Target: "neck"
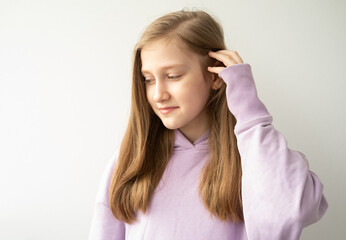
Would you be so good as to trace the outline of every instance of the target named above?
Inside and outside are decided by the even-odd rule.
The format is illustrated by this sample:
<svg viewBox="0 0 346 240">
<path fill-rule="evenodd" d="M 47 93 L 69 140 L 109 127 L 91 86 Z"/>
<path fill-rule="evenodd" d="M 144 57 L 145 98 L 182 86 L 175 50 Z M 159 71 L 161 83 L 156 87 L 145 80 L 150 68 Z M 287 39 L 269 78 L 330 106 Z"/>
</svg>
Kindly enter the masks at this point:
<svg viewBox="0 0 346 240">
<path fill-rule="evenodd" d="M 182 132 L 182 133 L 192 144 L 210 128 L 210 120 L 207 113 L 206 109 L 203 109 L 197 117 L 186 125 L 178 129 Z"/>
</svg>

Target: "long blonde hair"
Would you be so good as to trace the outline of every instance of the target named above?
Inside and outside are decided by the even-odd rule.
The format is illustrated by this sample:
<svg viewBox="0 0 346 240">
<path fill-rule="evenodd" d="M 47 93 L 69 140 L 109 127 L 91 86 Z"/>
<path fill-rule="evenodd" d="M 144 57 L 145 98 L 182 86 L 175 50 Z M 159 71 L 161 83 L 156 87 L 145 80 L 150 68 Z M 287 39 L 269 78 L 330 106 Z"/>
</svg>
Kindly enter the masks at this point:
<svg viewBox="0 0 346 240">
<path fill-rule="evenodd" d="M 117 162 L 110 185 L 109 194 L 110 207 L 114 216 L 123 222 L 130 223 L 135 222 L 137 210 L 146 212 L 153 194 L 164 172 L 173 150 L 174 140 L 174 131 L 167 129 L 151 108 L 146 97 L 146 91 L 141 70 L 141 49 L 154 41 L 164 38 L 177 40 L 194 53 L 203 56 L 207 56 L 208 51 L 216 51 L 225 48 L 222 28 L 210 15 L 203 11 L 178 11 L 163 16 L 149 25 L 142 35 L 134 50 L 131 105 L 131 111 L 127 129 L 122 142 Z M 219 89 L 211 92 L 206 108 L 210 118 L 209 151 L 209 159 L 202 173 L 199 189 L 200 195 L 207 209 L 220 219 L 226 221 L 231 220 L 236 222 L 243 221 L 243 217 L 241 193 L 241 164 L 234 129 L 236 121 L 234 117 L 228 109 L 225 92 L 226 86 L 223 82 Z M 207 57 L 202 67 L 207 70 L 207 66 L 216 65 L 216 61 Z"/>
</svg>

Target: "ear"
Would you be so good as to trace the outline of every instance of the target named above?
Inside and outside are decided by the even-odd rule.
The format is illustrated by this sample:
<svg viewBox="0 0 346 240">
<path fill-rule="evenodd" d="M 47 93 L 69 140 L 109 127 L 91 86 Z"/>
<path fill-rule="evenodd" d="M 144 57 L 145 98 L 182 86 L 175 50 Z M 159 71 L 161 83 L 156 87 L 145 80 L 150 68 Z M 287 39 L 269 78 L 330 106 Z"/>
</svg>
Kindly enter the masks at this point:
<svg viewBox="0 0 346 240">
<path fill-rule="evenodd" d="M 217 73 L 212 73 L 212 83 L 211 88 L 214 90 L 218 90 L 222 85 L 224 81 L 223 80 Z M 225 67 L 225 65 L 221 62 L 215 59 L 214 60 L 213 58 L 214 62 L 213 66 L 216 67 L 221 67 L 219 66 Z"/>
<path fill-rule="evenodd" d="M 216 90 L 220 88 L 223 82 L 223 79 L 218 76 L 218 74 L 213 74 L 212 83 L 211 88 L 214 90 Z"/>
</svg>

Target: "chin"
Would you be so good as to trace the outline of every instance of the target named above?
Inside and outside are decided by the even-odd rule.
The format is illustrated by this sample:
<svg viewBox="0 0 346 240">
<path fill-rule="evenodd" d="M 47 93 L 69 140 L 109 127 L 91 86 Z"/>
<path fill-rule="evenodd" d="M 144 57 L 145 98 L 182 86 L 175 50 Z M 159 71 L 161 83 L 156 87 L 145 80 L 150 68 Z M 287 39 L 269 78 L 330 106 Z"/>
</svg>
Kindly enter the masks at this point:
<svg viewBox="0 0 346 240">
<path fill-rule="evenodd" d="M 164 125 L 167 129 L 174 130 L 179 128 L 174 126 L 169 125 L 165 125 L 164 123 Z"/>
<path fill-rule="evenodd" d="M 181 126 L 177 124 L 171 123 L 166 122 L 162 121 L 163 125 L 168 129 L 173 130 L 180 128 Z"/>
</svg>

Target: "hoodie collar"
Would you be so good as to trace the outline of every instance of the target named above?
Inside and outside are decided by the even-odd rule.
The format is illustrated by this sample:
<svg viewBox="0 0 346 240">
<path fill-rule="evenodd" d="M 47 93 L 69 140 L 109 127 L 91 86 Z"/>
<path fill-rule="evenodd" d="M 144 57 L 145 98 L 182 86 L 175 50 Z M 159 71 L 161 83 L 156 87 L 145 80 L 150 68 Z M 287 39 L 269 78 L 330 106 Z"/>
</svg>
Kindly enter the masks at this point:
<svg viewBox="0 0 346 240">
<path fill-rule="evenodd" d="M 178 150 L 197 149 L 208 149 L 208 144 L 209 130 L 208 130 L 204 133 L 193 143 L 190 142 L 183 134 L 178 128 L 177 130 L 176 128 L 175 133 L 174 150 Z"/>
</svg>

